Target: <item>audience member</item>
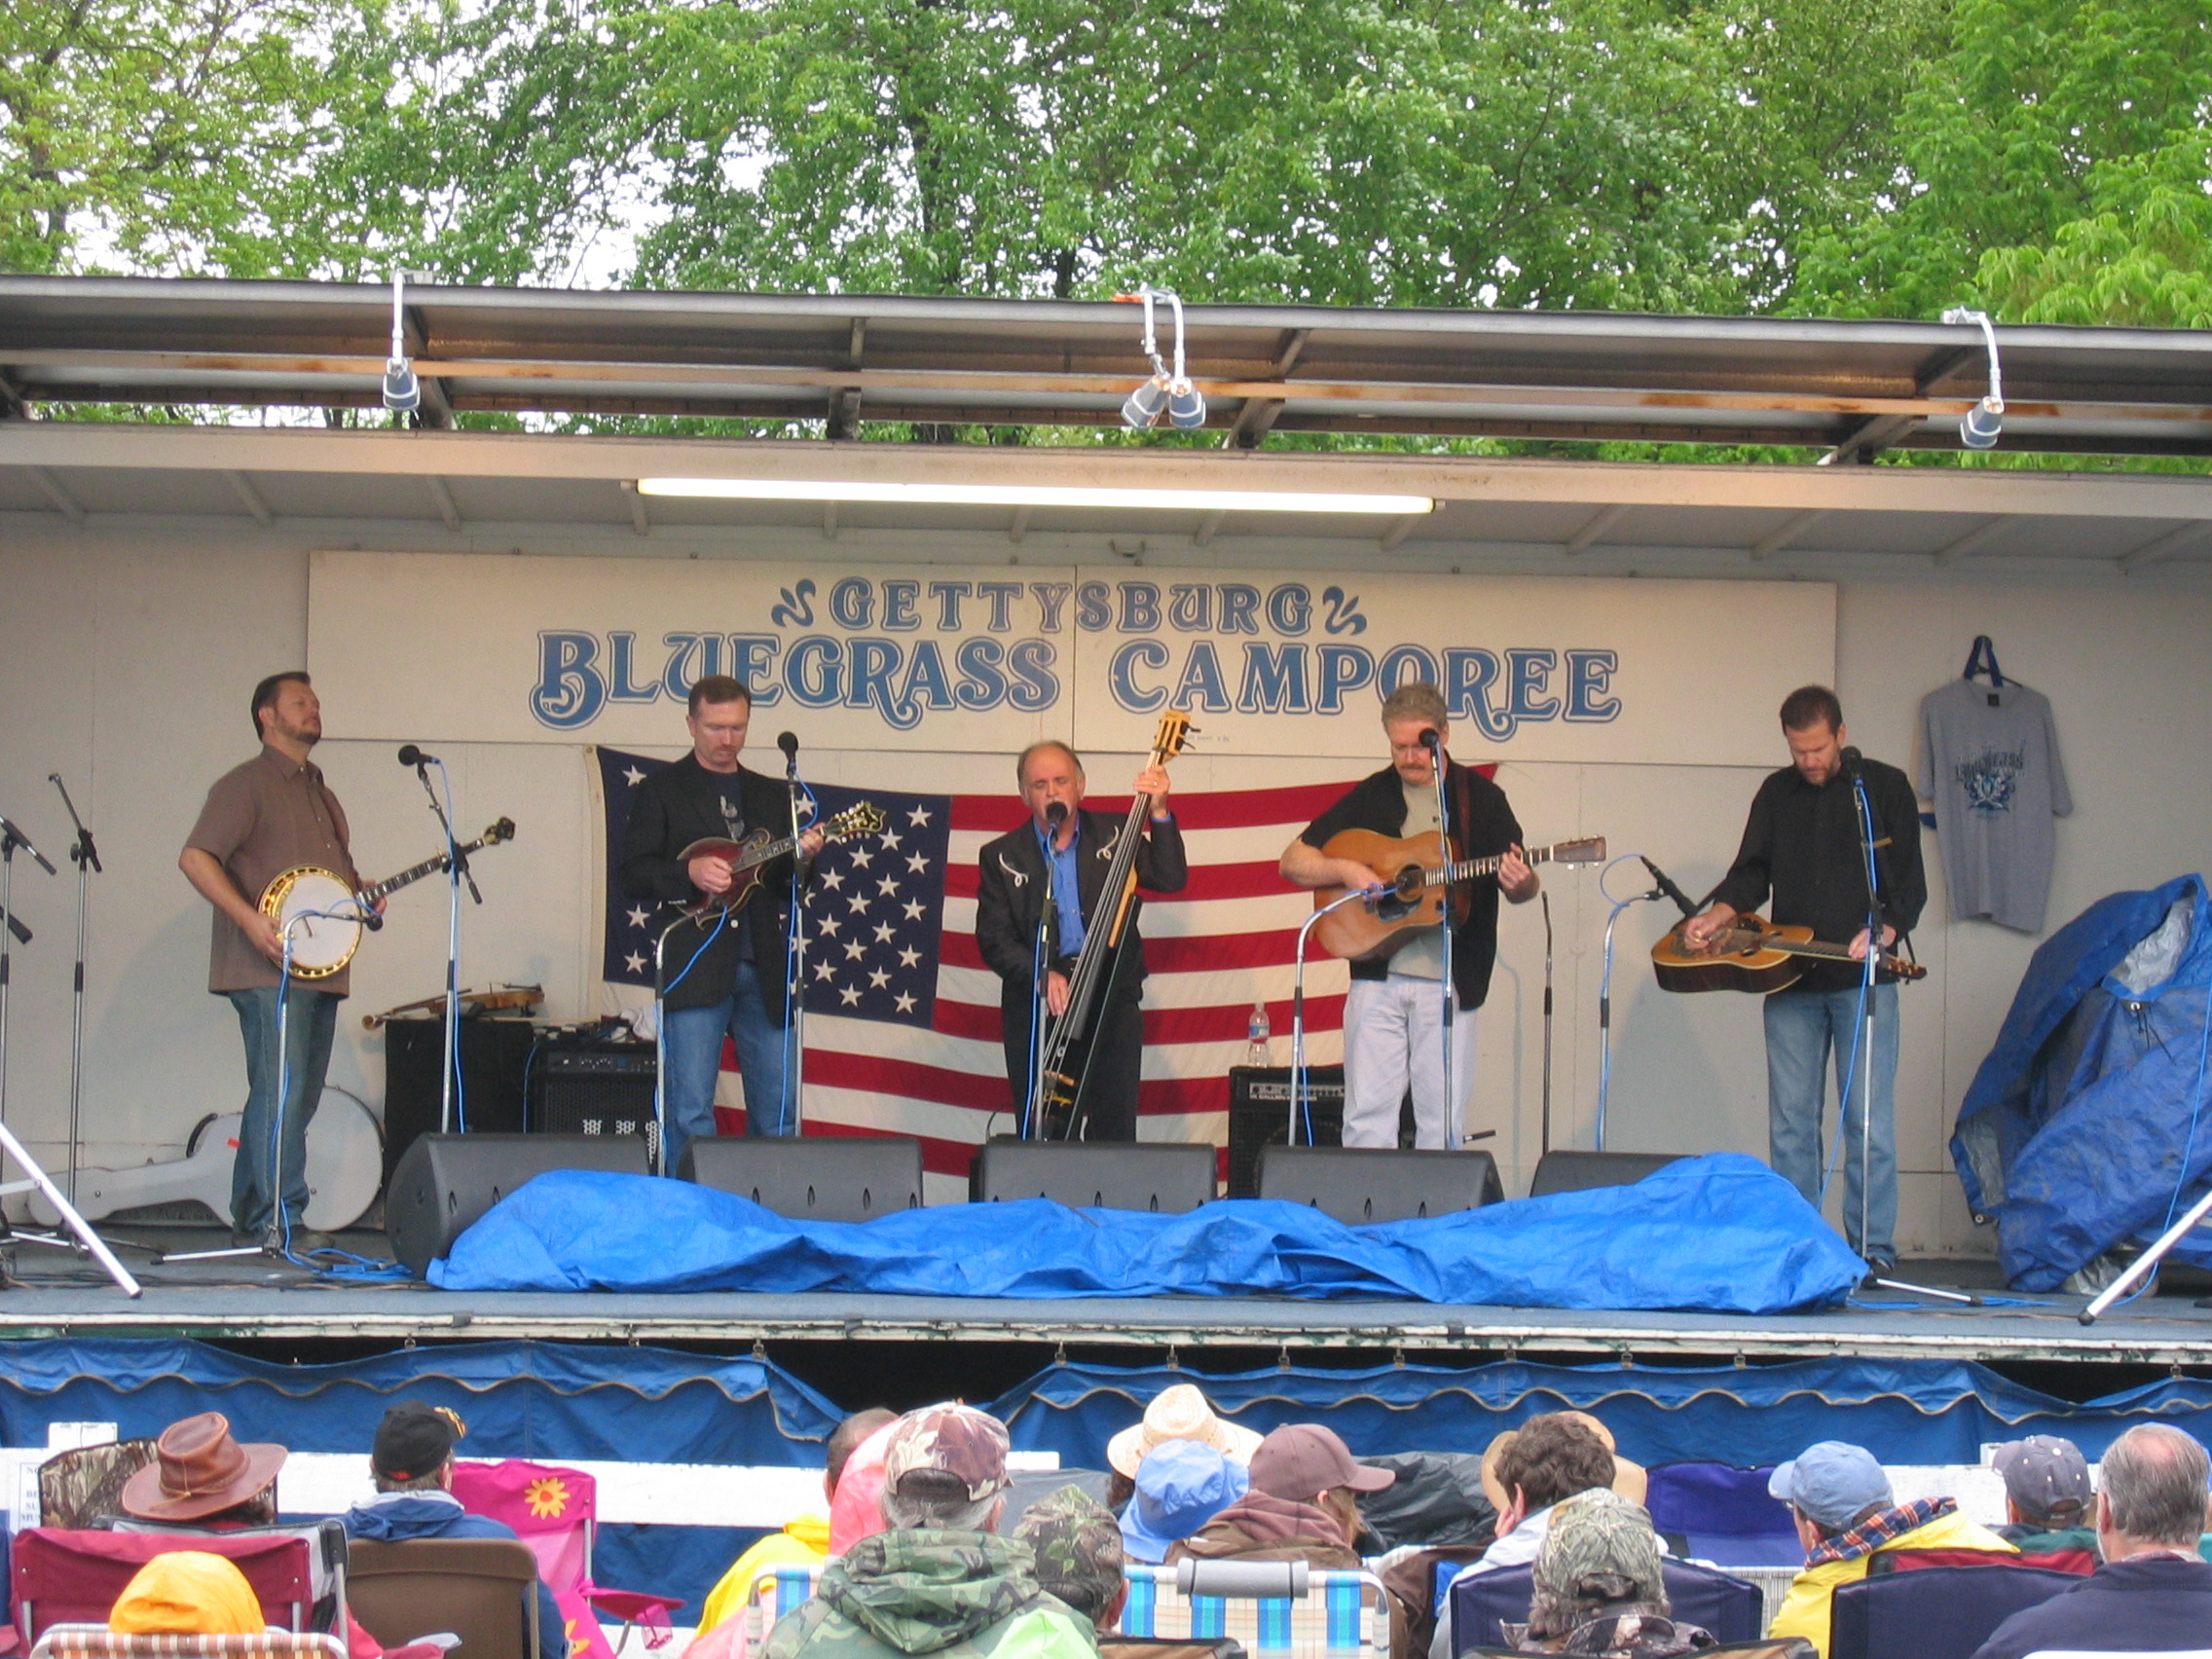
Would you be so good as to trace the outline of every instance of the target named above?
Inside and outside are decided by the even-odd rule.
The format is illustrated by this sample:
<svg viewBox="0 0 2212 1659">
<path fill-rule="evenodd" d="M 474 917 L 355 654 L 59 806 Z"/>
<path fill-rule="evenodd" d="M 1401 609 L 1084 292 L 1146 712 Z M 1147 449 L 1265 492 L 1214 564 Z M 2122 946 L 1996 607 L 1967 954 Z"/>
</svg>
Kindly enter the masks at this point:
<svg viewBox="0 0 2212 1659">
<path fill-rule="evenodd" d="M 1530 1615 L 1527 1625 L 1506 1627 L 1507 1641 L 1525 1651 L 1618 1656 L 1628 1659 L 1667 1659 L 1716 1643 L 1716 1638 L 1699 1626 L 1674 1623 L 1661 1567 L 1662 1550 L 1647 1512 L 1606 1487 L 1584 1492 L 1558 1504 L 1533 1566 Z"/>
<path fill-rule="evenodd" d="M 1613 1452 L 1609 1433 L 1586 1413 L 1568 1412 L 1537 1415 L 1518 1428 L 1495 1436 L 1484 1456 L 1484 1486 L 1497 1511 L 1494 1539 L 1480 1559 L 1458 1571 L 1452 1583 L 1473 1575 L 1533 1564 L 1560 1502 L 1588 1491 L 1613 1489 L 1617 1480 L 1633 1485 L 1638 1502 L 1643 1493 L 1642 1471 L 1632 1464 L 1623 1469 Z M 1450 1621 L 1440 1618 L 1430 1648 L 1432 1659 L 1450 1659 Z"/>
<path fill-rule="evenodd" d="M 703 1604 L 694 1644 L 687 1652 L 694 1659 L 717 1659 L 717 1650 L 700 1645 L 708 1634 L 745 1610 L 759 1575 L 781 1566 L 817 1566 L 828 1558 L 830 1535 L 830 1514 L 810 1511 L 791 1519 L 780 1530 L 766 1534 L 742 1553 L 717 1583 Z M 844 1418 L 827 1440 L 824 1490 L 826 1505 L 832 1506 L 845 1466 L 863 1441 L 896 1420 L 896 1415 L 885 1408 L 870 1408 Z M 731 1651 L 743 1653 L 742 1637 Z"/>
<path fill-rule="evenodd" d="M 1979 1549 L 2016 1555 L 2015 1546 L 1961 1515 L 1953 1497 L 1926 1498 L 1897 1505 L 1886 1473 L 1868 1451 L 1846 1443 L 1825 1440 L 1777 1467 L 1769 1481 L 1770 1493 L 1790 1506 L 1807 1559 L 1769 1628 L 1770 1638 L 1795 1637 L 1808 1641 L 1825 1659 L 1829 1640 L 1832 1597 L 1836 1587 L 1864 1578 L 1872 1555 L 1900 1548 Z"/>
<path fill-rule="evenodd" d="M 860 1540 L 885 1529 L 881 1502 L 885 1455 L 900 1419 L 894 1418 L 866 1435 L 844 1462 L 831 1502 L 829 1556 L 835 1557 L 846 1555 Z"/>
<path fill-rule="evenodd" d="M 763 1645 L 763 1659 L 865 1659 L 881 1655 L 957 1653 L 964 1659 L 1095 1659 L 1092 1627 L 1038 1585 L 1027 1551 L 995 1533 L 1004 1506 L 1008 1435 L 1003 1425 L 979 1411 L 950 1403 L 908 1414 L 891 1427 L 883 1462 L 882 1510 L 887 1527 L 825 1566 L 817 1595 L 779 1622 Z"/>
<path fill-rule="evenodd" d="M 1113 1515 L 1078 1486 L 1067 1486 L 1029 1509 L 1014 1530 L 1014 1539 L 1030 1547 L 1039 1587 L 1086 1618 L 1102 1634 L 1115 1628 L 1126 1597 L 1122 1535 Z"/>
<path fill-rule="evenodd" d="M 155 1557 L 138 1571 L 111 1609 L 106 1628 L 117 1634 L 211 1636 L 262 1634 L 266 1627 L 260 1603 L 240 1569 L 226 1557 L 200 1551 L 172 1551 Z"/>
<path fill-rule="evenodd" d="M 2103 1564 L 2095 1572 L 2048 1601 L 2011 1615 L 1983 1644 L 1973 1659 L 2014 1659 L 2045 1650 L 2143 1653 L 2201 1650 L 2212 1642 L 2212 1567 L 2196 1552 L 2206 1516 L 2208 1478 L 2212 1476 L 2204 1447 L 2179 1428 L 2156 1423 L 2134 1427 L 2115 1441 L 2103 1457 L 2101 1487 L 2094 1499 L 2094 1530 Z"/>
<path fill-rule="evenodd" d="M 340 1519 L 350 1538 L 381 1543 L 397 1543 L 435 1538 L 518 1539 L 518 1533 L 503 1522 L 468 1513 L 453 1493 L 454 1447 L 467 1430 L 456 1411 L 419 1401 L 403 1401 L 387 1409 L 376 1429 L 370 1461 L 375 1496 L 357 1502 Z M 539 1659 L 570 1659 L 564 1615 L 541 1577 L 536 1587 Z"/>
<path fill-rule="evenodd" d="M 1249 1490 L 1190 1537 L 1178 1541 L 1166 1554 L 1170 1563 L 1189 1557 L 1212 1560 L 1304 1560 L 1318 1567 L 1358 1567 L 1361 1563 L 1357 1541 L 1362 1530 L 1357 1493 L 1384 1489 L 1396 1478 L 1389 1471 L 1367 1468 L 1355 1461 L 1340 1436 L 1319 1424 L 1286 1424 L 1270 1433 L 1251 1455 Z"/>
<path fill-rule="evenodd" d="M 2004 1480 L 2007 1493 L 2007 1524 L 1994 1530 L 2027 1555 L 2048 1555 L 2071 1549 L 2094 1549 L 2095 1535 L 2089 1509 L 2092 1493 L 2087 1462 L 2075 1443 L 2062 1437 L 2039 1435 L 2004 1444 L 1994 1453 L 1993 1465 Z"/>
<path fill-rule="evenodd" d="M 237 1442 L 225 1416 L 211 1412 L 189 1417 L 166 1428 L 156 1442 L 156 1461 L 133 1474 L 123 1488 L 119 1502 L 126 1516 L 169 1527 L 215 1531 L 274 1524 L 277 1517 L 276 1480 L 288 1456 L 285 1448 L 273 1444 Z"/>
<path fill-rule="evenodd" d="M 1194 1535 L 1229 1506 L 1245 1495 L 1251 1483 L 1248 1469 L 1210 1446 L 1197 1441 L 1172 1440 L 1153 1448 L 1138 1466 L 1131 1498 L 1122 1512 L 1119 1530 L 1126 1557 L 1153 1566 L 1163 1562 L 1172 1544 Z"/>
<path fill-rule="evenodd" d="M 1140 1421 L 1117 1433 L 1108 1443 L 1107 1463 L 1115 1479 L 1109 1486 L 1108 1502 L 1119 1514 L 1133 1493 L 1134 1479 L 1145 1456 L 1161 1444 L 1190 1440 L 1207 1446 L 1238 1464 L 1248 1464 L 1261 1440 L 1259 1433 L 1220 1418 L 1196 1385 L 1181 1382 L 1164 1389 L 1149 1403 Z"/>
</svg>

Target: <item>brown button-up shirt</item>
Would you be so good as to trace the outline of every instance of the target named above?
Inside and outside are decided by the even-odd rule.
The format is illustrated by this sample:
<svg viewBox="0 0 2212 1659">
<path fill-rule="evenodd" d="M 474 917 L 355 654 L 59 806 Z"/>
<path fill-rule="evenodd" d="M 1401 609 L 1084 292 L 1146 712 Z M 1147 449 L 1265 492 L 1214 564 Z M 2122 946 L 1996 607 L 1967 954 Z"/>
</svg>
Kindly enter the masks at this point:
<svg viewBox="0 0 2212 1659">
<path fill-rule="evenodd" d="M 359 881 L 350 855 L 350 831 L 343 809 L 313 761 L 296 763 L 273 747 L 265 746 L 258 756 L 228 772 L 213 785 L 186 844 L 215 857 L 247 902 L 256 903 L 273 878 L 301 865 L 327 867 L 357 887 Z M 217 994 L 277 985 L 280 972 L 220 909 L 213 909 L 208 990 Z M 350 988 L 350 970 L 312 982 L 313 989 L 344 996 Z"/>
</svg>

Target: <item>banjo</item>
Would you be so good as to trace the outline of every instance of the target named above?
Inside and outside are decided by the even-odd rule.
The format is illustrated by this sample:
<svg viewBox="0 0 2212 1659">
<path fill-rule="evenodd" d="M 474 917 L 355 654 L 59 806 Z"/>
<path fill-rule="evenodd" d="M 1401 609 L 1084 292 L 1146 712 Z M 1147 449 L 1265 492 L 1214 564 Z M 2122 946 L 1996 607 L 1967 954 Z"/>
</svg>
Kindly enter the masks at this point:
<svg viewBox="0 0 2212 1659">
<path fill-rule="evenodd" d="M 332 869 L 310 866 L 296 866 L 273 878 L 262 894 L 257 907 L 292 939 L 292 977 L 312 980 L 329 977 L 347 967 L 357 950 L 364 927 L 382 926 L 372 907 L 387 896 L 425 876 L 444 871 L 449 866 L 449 855 L 442 853 L 376 884 L 355 890 Z M 479 838 L 458 849 L 462 857 L 514 838 L 513 820 L 502 817 Z"/>
</svg>

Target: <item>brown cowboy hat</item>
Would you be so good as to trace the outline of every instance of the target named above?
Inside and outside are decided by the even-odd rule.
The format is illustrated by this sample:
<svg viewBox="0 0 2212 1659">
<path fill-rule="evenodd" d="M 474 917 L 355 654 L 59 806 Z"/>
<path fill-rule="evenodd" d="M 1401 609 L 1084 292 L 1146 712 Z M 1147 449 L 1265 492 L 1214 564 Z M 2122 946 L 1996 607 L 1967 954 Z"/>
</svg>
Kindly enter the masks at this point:
<svg viewBox="0 0 2212 1659">
<path fill-rule="evenodd" d="M 1633 1503 L 1643 1504 L 1648 1487 L 1646 1472 L 1641 1465 L 1618 1455 L 1611 1431 L 1598 1419 L 1587 1413 L 1571 1410 L 1560 1414 L 1580 1423 L 1591 1430 L 1612 1456 L 1614 1470 L 1612 1491 Z M 1497 1463 L 1518 1431 L 1508 1430 L 1495 1435 L 1484 1452 L 1480 1469 L 1481 1484 L 1493 1506 L 1502 1510 L 1508 1496 L 1496 1474 Z"/>
<path fill-rule="evenodd" d="M 156 1443 L 156 1462 L 134 1473 L 123 1488 L 119 1503 L 127 1514 L 142 1519 L 175 1523 L 202 1519 L 238 1505 L 271 1486 L 287 1457 L 286 1448 L 272 1444 L 240 1444 L 232 1435 L 227 1418 L 216 1412 L 184 1419 L 166 1429 Z"/>
</svg>

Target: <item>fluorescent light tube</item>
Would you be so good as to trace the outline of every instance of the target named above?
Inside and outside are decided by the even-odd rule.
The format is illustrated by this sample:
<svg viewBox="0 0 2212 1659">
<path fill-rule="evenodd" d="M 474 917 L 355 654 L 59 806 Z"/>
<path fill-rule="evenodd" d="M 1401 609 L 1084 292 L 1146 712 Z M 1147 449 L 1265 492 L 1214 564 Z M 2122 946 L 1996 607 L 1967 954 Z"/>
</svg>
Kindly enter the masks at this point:
<svg viewBox="0 0 2212 1659">
<path fill-rule="evenodd" d="M 904 483 L 830 480 L 648 477 L 638 480 L 639 493 L 650 496 L 779 500 L 870 502 L 939 505 L 1055 506 L 1211 512 L 1252 511 L 1399 516 L 1432 513 L 1435 499 L 1425 496 L 1238 490 Z"/>
</svg>

